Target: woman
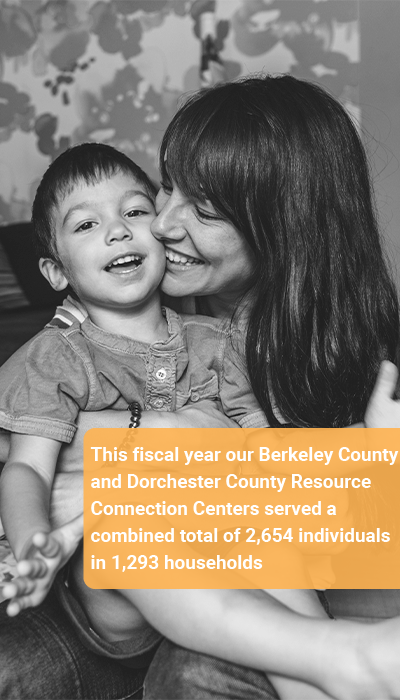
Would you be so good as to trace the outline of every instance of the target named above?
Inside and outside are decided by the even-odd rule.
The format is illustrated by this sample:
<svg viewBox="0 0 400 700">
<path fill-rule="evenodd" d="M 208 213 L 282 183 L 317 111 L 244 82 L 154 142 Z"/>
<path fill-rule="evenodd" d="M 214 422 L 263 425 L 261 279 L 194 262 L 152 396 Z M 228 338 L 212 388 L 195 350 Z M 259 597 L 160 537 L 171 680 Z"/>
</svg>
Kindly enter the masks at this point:
<svg viewBox="0 0 400 700">
<path fill-rule="evenodd" d="M 381 360 L 398 358 L 399 331 L 397 299 L 383 259 L 373 207 L 365 153 L 352 122 L 338 103 L 317 87 L 288 77 L 249 79 L 194 96 L 177 112 L 163 139 L 160 156 L 162 185 L 157 201 L 158 214 L 152 232 L 165 243 L 168 268 L 162 285 L 165 293 L 179 297 L 196 296 L 196 311 L 223 318 L 235 316 L 247 324 L 247 363 L 253 390 L 271 425 L 290 423 L 297 426 L 344 427 L 363 419 Z M 388 416 L 379 426 L 388 425 Z"/>
<path fill-rule="evenodd" d="M 398 314 L 395 295 L 384 265 L 372 207 L 364 153 L 352 124 L 338 104 L 317 88 L 288 77 L 245 80 L 195 96 L 177 114 L 166 133 L 161 150 L 163 185 L 157 200 L 159 215 L 154 224 L 154 234 L 166 243 L 167 267 L 163 290 L 172 297 L 195 295 L 197 311 L 223 318 L 232 318 L 247 326 L 247 356 L 250 378 L 258 399 L 271 424 L 346 426 L 363 418 L 381 359 L 395 359 L 398 345 Z M 296 641 L 297 617 L 271 601 L 269 624 L 278 632 L 280 622 L 289 631 L 293 642 L 271 654 L 270 670 L 311 681 L 336 697 L 395 698 L 396 664 L 387 656 L 384 667 L 379 655 L 384 643 L 398 623 L 381 624 L 370 633 L 352 624 L 343 637 L 324 650 L 330 669 L 322 665 L 320 638 L 311 639 L 307 652 Z M 218 683 L 221 697 L 228 697 L 232 683 L 237 697 L 272 697 L 265 675 L 181 649 L 165 642 L 157 653 L 148 678 L 147 698 L 210 697 Z M 142 609 L 156 625 L 154 596 L 150 590 Z M 184 424 L 198 426 L 195 409 L 189 408 L 177 418 Z M 364 663 L 349 665 L 347 655 L 360 645 Z M 176 416 L 157 415 L 158 425 L 176 425 Z M 105 424 L 125 427 L 125 420 L 115 413 Z M 207 427 L 206 413 L 202 413 L 202 426 Z M 379 678 L 381 667 L 385 669 L 385 679 Z M 362 668 L 367 675 L 363 680 L 359 675 Z M 392 405 L 389 391 L 385 399 Z"/>
<path fill-rule="evenodd" d="M 153 227 L 154 235 L 166 243 L 167 269 L 163 284 L 165 292 L 174 296 L 198 295 L 198 309 L 214 316 L 231 316 L 240 299 L 240 311 L 247 316 L 247 363 L 253 390 L 272 427 L 287 421 L 297 426 L 342 427 L 362 420 L 381 360 L 396 358 L 399 339 L 397 299 L 384 264 L 371 199 L 365 153 L 346 113 L 336 101 L 314 86 L 287 76 L 229 84 L 189 100 L 168 126 L 161 148 L 162 187 L 156 203 L 160 212 Z M 173 261 L 180 254 L 192 256 L 193 262 L 184 264 Z M 193 214 L 188 228 L 185 217 L 190 210 Z M 275 414 L 277 407 L 284 420 Z"/>
</svg>

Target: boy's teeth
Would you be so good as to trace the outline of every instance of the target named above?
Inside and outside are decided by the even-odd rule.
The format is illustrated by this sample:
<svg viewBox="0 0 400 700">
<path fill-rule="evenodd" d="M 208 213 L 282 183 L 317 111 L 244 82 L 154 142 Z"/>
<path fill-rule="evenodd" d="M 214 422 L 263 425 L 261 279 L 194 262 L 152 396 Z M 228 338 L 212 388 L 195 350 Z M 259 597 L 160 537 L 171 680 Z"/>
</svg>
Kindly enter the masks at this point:
<svg viewBox="0 0 400 700">
<path fill-rule="evenodd" d="M 119 258 L 112 262 L 109 266 L 110 267 L 111 267 L 132 262 L 141 260 L 141 257 L 138 255 L 128 255 Z"/>
</svg>

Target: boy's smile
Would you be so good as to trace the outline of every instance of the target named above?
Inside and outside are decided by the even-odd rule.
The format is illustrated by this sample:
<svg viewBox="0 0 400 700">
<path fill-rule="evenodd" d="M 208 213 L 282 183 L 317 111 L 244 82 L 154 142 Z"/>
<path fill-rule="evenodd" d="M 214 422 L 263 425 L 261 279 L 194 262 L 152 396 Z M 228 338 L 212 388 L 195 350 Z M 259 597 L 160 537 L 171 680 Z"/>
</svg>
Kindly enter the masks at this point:
<svg viewBox="0 0 400 700">
<path fill-rule="evenodd" d="M 137 267 L 142 263 L 142 258 L 138 255 L 126 255 L 124 256 L 120 256 L 115 260 L 113 260 L 110 264 L 106 266 L 106 271 L 118 274 L 125 274 L 131 270 L 132 266 Z"/>
<path fill-rule="evenodd" d="M 158 288 L 165 269 L 165 253 L 163 245 L 154 238 L 150 231 L 150 225 L 155 217 L 154 205 L 143 185 L 136 181 L 131 174 L 117 171 L 113 176 L 88 184 L 83 179 L 75 185 L 54 210 L 53 217 L 57 252 L 61 263 L 48 263 L 48 276 L 52 285 L 61 289 L 69 283 L 94 320 L 99 309 L 128 310 L 138 309 L 144 310 L 158 300 Z"/>
</svg>

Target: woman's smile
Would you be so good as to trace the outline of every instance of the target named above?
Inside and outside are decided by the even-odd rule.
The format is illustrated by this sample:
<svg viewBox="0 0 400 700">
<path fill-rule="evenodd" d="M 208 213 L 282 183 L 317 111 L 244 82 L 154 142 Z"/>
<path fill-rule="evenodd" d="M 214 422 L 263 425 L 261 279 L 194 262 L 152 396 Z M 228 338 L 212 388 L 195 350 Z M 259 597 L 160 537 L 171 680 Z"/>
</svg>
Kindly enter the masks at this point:
<svg viewBox="0 0 400 700">
<path fill-rule="evenodd" d="M 210 203 L 202 204 L 202 210 L 173 183 L 171 189 L 161 188 L 156 199 L 157 216 L 151 224 L 151 232 L 159 240 L 165 245 L 167 265 L 161 288 L 166 294 L 177 297 L 189 295 L 200 296 L 221 295 L 241 295 L 246 288 L 254 267 L 254 256 L 243 235 L 229 222 L 217 216 Z M 201 213 L 207 207 L 207 212 Z"/>
<path fill-rule="evenodd" d="M 197 258 L 184 253 L 165 247 L 166 258 L 167 262 L 167 269 L 173 271 L 175 270 L 184 271 L 190 270 L 193 266 L 204 265 L 204 261 Z"/>
</svg>

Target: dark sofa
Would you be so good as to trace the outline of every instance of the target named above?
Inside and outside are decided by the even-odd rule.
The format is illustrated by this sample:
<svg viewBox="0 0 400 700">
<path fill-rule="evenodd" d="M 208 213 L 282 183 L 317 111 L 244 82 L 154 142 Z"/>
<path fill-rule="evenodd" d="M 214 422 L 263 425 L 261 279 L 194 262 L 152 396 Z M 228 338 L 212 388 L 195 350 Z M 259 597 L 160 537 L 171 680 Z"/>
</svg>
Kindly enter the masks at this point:
<svg viewBox="0 0 400 700">
<path fill-rule="evenodd" d="M 39 331 L 52 316 L 54 309 L 62 300 L 65 295 L 53 291 L 38 269 L 37 258 L 32 241 L 30 222 L 23 222 L 0 227 L 0 245 L 12 272 L 21 290 L 21 297 L 24 301 L 25 305 L 20 308 L 0 309 L 0 365 L 20 346 Z"/>
</svg>

